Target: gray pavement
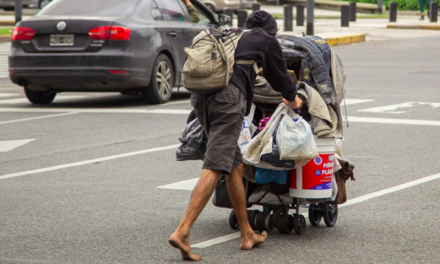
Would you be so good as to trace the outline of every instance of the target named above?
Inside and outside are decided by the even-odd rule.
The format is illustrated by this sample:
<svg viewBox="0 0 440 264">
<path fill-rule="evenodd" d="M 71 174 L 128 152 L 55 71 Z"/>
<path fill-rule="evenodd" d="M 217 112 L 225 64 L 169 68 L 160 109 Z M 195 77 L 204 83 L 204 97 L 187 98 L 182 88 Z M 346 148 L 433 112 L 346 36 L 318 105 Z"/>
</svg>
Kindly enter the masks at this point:
<svg viewBox="0 0 440 264">
<path fill-rule="evenodd" d="M 155 187 L 198 178 L 202 162 L 175 162 L 175 147 L 165 148 L 178 143 L 177 139 L 185 124 L 186 114 L 190 109 L 188 92 L 178 93 L 168 105 L 144 105 L 139 97 L 96 93 L 65 93 L 48 106 L 34 106 L 24 101 L 22 89 L 2 77 L 0 81 L 0 147 L 2 141 L 36 139 L 7 152 L 0 152 L 0 263 L 181 263 L 180 254 L 168 245 L 167 238 L 178 224 L 189 201 L 190 191 L 161 189 Z M 344 154 L 356 164 L 355 174 L 358 181 L 347 183 L 349 201 L 363 196 L 361 202 L 340 207 L 338 223 L 332 228 L 309 226 L 303 236 L 280 234 L 276 231 L 269 232 L 268 243 L 252 251 L 240 252 L 238 238 L 204 248 L 194 248 L 194 252 L 201 255 L 205 263 L 440 263 L 440 214 L 438 208 L 440 178 L 419 184 L 412 181 L 440 174 L 440 134 L 439 50 L 440 34 L 411 35 L 413 31 L 378 31 L 369 29 L 375 37 L 365 43 L 335 47 L 347 71 L 347 105 L 349 128 L 345 128 Z M 216 208 L 210 202 L 194 226 L 190 244 L 196 244 L 235 233 L 228 225 L 229 210 Z M 370 194 L 396 186 L 401 186 L 375 198 Z M 410 102 L 419 103 L 389 111 L 391 106 Z M 368 99 L 372 101 L 357 103 L 352 99 Z M 372 118 L 370 122 L 361 123 L 359 118 Z M 424 125 L 413 124 L 421 119 L 426 121 Z M 63 113 L 73 113 L 68 115 L 54 116 Z M 89 110 L 102 110 L 96 114 Z M 411 183 L 403 189 L 404 183 Z"/>
</svg>

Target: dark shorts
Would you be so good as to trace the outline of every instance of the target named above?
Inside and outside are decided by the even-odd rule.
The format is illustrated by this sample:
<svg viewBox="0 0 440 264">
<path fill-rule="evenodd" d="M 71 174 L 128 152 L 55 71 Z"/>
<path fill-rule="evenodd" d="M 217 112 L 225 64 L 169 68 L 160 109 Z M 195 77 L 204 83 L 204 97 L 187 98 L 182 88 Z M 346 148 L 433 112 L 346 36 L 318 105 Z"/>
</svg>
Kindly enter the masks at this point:
<svg viewBox="0 0 440 264">
<path fill-rule="evenodd" d="M 246 109 L 246 102 L 245 97 L 239 88 L 232 83 L 216 93 L 208 94 L 197 94 L 193 93 L 191 96 L 191 104 L 194 108 L 196 114 L 204 130 L 208 136 L 207 148 L 203 165 L 203 169 L 208 169 L 221 171 L 229 175 L 233 169 L 243 162 L 242 155 L 237 143 L 241 130 L 244 116 Z"/>
</svg>

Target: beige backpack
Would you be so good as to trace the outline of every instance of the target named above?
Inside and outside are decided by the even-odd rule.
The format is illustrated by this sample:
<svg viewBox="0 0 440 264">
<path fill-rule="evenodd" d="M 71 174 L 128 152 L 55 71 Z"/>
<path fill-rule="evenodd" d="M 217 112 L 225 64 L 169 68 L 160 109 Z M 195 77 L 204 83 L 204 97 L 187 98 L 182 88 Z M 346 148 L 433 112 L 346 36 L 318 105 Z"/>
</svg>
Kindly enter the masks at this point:
<svg viewBox="0 0 440 264">
<path fill-rule="evenodd" d="M 254 69 L 258 72 L 258 68 L 255 61 L 251 60 L 243 60 L 235 61 L 235 51 L 239 41 L 243 33 L 242 29 L 227 30 L 219 29 L 207 29 L 199 34 L 193 40 L 193 45 L 189 48 L 184 48 L 187 54 L 187 58 L 182 69 L 182 76 L 183 86 L 188 90 L 192 92 L 206 94 L 215 92 L 227 86 L 233 74 L 233 67 L 235 63 L 240 64 L 247 64 L 254 65 Z"/>
</svg>

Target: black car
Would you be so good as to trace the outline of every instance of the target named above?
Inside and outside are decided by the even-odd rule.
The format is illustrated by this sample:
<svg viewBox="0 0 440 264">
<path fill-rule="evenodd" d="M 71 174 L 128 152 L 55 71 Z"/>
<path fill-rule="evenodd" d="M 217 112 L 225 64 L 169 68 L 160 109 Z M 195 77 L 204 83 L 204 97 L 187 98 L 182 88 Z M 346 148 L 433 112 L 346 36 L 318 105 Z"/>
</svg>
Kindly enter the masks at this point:
<svg viewBox="0 0 440 264">
<path fill-rule="evenodd" d="M 228 22 L 229 18 L 221 15 L 217 17 L 197 0 L 192 1 L 202 18 L 197 24 L 191 21 L 187 8 L 181 0 L 58 0 L 53 2 L 35 16 L 17 24 L 13 31 L 11 49 L 9 60 L 9 74 L 13 83 L 23 86 L 27 97 L 32 103 L 45 104 L 52 102 L 57 92 L 112 92 L 131 93 L 140 92 L 147 103 L 164 103 L 170 99 L 173 87 L 178 85 L 181 68 L 186 57 L 184 47 L 190 46 L 194 37 L 201 31 L 209 27 L 217 27 Z"/>
</svg>

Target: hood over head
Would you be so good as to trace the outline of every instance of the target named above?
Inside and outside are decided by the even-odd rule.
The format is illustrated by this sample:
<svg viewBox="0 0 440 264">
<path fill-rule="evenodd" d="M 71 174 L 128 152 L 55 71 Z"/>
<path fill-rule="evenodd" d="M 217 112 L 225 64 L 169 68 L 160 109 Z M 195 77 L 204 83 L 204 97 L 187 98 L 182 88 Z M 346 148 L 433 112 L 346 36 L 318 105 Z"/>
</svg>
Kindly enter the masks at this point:
<svg viewBox="0 0 440 264">
<path fill-rule="evenodd" d="M 244 28 L 247 29 L 260 28 L 267 32 L 268 33 L 273 36 L 276 36 L 278 30 L 278 26 L 276 21 L 272 15 L 267 12 L 262 10 L 257 10 L 259 11 L 254 11 L 247 19 L 244 25 Z"/>
</svg>

